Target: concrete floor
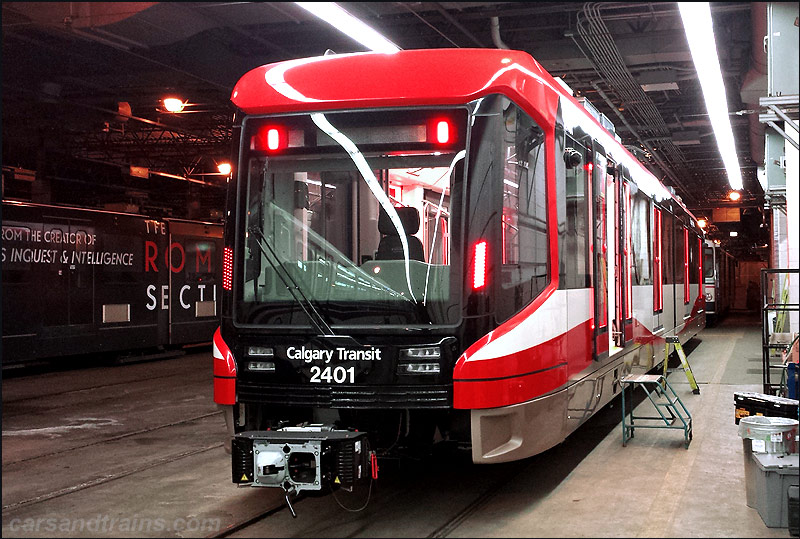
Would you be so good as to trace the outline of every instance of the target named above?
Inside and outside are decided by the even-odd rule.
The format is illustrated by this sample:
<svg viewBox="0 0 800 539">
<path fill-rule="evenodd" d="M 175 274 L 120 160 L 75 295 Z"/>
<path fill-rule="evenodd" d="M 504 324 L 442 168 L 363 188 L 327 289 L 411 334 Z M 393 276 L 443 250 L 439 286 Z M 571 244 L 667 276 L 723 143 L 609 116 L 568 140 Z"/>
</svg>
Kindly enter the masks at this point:
<svg viewBox="0 0 800 539">
<path fill-rule="evenodd" d="M 344 512 L 339 505 L 359 506 L 366 492 L 298 500 L 296 520 L 284 509 L 233 534 L 242 537 L 754 537 L 789 537 L 787 528 L 766 528 L 757 511 L 746 506 L 742 445 L 734 420 L 734 391 L 761 391 L 760 321 L 757 315 L 734 315 L 715 328 L 708 328 L 684 348 L 702 392 L 695 396 L 681 370 L 668 377 L 693 416 L 693 437 L 689 449 L 685 449 L 681 430 L 640 429 L 626 447 L 622 447 L 620 400 L 616 399 L 556 448 L 521 462 L 492 466 L 474 466 L 461 456 L 444 456 L 397 471 L 386 465 L 364 512 Z M 224 421 L 211 400 L 210 351 L 166 361 L 3 378 L 2 533 L 3 537 L 163 537 L 206 537 L 282 505 L 281 493 L 272 489 L 237 488 L 230 483 L 230 461 L 222 448 Z"/>
<path fill-rule="evenodd" d="M 734 421 L 734 391 L 761 391 L 761 338 L 759 317 L 732 315 L 718 327 L 705 329 L 693 343 L 688 359 L 700 389 L 700 395 L 693 394 L 684 373 L 679 371 L 669 374 L 669 381 L 691 413 L 693 420 L 693 439 L 688 450 L 684 449 L 682 431 L 662 429 L 639 430 L 625 448 L 621 447 L 621 427 L 610 432 L 550 494 L 535 505 L 520 504 L 512 518 L 494 518 L 506 510 L 494 499 L 462 528 L 453 536 L 524 537 L 534 522 L 537 536 L 617 537 L 789 537 L 787 528 L 767 528 L 755 509 L 746 506 L 742 442 Z M 645 400 L 635 412 L 643 415 L 651 405 Z M 514 484 L 514 488 L 524 493 L 525 486 Z"/>
</svg>

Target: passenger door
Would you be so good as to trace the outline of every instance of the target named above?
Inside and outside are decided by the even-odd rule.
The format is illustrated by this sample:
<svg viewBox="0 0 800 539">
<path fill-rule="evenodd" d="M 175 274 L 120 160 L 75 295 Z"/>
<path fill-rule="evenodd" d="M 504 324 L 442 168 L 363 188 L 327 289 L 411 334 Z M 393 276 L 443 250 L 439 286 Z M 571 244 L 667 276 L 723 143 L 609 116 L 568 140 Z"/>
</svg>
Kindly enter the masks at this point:
<svg viewBox="0 0 800 539">
<path fill-rule="evenodd" d="M 173 345 L 211 340 L 214 332 L 219 323 L 218 315 L 220 311 L 218 301 L 221 296 L 221 289 L 216 277 L 220 274 L 222 251 L 222 228 L 219 226 L 168 220 L 169 232 L 170 265 L 169 269 L 169 307 L 170 327 L 169 342 Z"/>
<path fill-rule="evenodd" d="M 633 339 L 633 303 L 631 266 L 632 262 L 631 237 L 631 179 L 628 169 L 620 165 L 617 169 L 617 194 L 618 198 L 617 211 L 617 256 L 616 260 L 618 280 L 619 285 L 617 289 L 617 310 L 616 314 L 617 326 L 616 344 L 622 348 Z"/>
<path fill-rule="evenodd" d="M 596 149 L 594 153 L 594 163 L 592 178 L 592 196 L 593 200 L 592 211 L 593 219 L 591 220 L 593 231 L 592 235 L 594 307 L 594 323 L 595 359 L 600 360 L 608 358 L 609 348 L 609 307 L 608 303 L 609 289 L 607 218 L 608 211 L 606 181 L 608 162 L 606 156 Z"/>
</svg>

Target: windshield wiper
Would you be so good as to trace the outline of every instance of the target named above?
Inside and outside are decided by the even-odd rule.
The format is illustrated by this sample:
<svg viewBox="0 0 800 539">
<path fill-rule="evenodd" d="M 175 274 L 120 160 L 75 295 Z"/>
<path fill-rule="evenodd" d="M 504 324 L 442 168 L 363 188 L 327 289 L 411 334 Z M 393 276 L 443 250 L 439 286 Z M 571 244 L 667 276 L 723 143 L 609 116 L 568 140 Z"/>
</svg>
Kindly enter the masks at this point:
<svg viewBox="0 0 800 539">
<path fill-rule="evenodd" d="M 322 315 L 308 298 L 304 294 L 291 275 L 280 263 L 280 259 L 269 244 L 261 229 L 256 226 L 251 226 L 247 231 L 255 236 L 257 244 L 278 276 L 283 282 L 287 289 L 295 300 L 301 307 L 306 315 L 311 321 L 322 336 L 335 336 L 335 334 L 330 326 Z M 274 256 L 275 262 L 272 259 Z"/>
</svg>

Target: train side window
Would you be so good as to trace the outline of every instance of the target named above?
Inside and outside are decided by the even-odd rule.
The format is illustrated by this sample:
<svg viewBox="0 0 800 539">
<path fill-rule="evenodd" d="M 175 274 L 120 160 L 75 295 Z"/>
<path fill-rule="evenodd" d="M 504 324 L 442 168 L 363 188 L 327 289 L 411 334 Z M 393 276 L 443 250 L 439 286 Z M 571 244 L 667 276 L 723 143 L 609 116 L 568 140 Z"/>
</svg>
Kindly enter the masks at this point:
<svg viewBox="0 0 800 539">
<path fill-rule="evenodd" d="M 672 283 L 683 285 L 685 272 L 685 254 L 684 233 L 685 227 L 679 218 L 674 217 L 672 221 L 674 230 L 671 233 L 673 241 L 672 251 L 673 255 L 673 264 L 672 269 L 673 279 Z M 676 303 L 681 296 L 679 286 L 676 290 Z"/>
<path fill-rule="evenodd" d="M 702 240 L 693 231 L 689 235 L 690 257 L 690 284 L 700 284 L 700 278 L 702 270 L 699 253 Z"/>
<path fill-rule="evenodd" d="M 563 182 L 559 189 L 559 197 L 564 199 L 558 201 L 559 213 L 563 212 L 566 218 L 563 228 L 559 225 L 559 261 L 561 288 L 586 288 L 590 286 L 590 275 L 588 249 L 588 210 L 587 191 L 588 161 L 586 148 L 567 134 L 564 148 L 555 150 L 557 155 L 564 154 L 564 160 L 573 160 L 569 163 L 557 163 L 557 181 Z"/>
<path fill-rule="evenodd" d="M 74 264 L 75 268 L 71 268 L 70 287 L 72 290 L 79 289 L 89 289 L 93 287 L 95 265 L 88 262 L 86 253 L 93 252 L 102 252 L 96 248 L 100 246 L 89 246 L 87 238 L 95 236 L 93 228 L 89 230 L 72 226 L 70 228 L 70 235 L 74 234 L 75 243 L 71 245 L 80 261 L 82 256 L 87 261 Z"/>
<path fill-rule="evenodd" d="M 714 276 L 714 262 L 713 249 L 709 246 L 705 244 L 703 251 L 704 255 L 703 266 L 703 273 L 706 280 L 713 280 Z"/>
<path fill-rule="evenodd" d="M 141 281 L 140 271 L 145 267 L 141 260 L 145 259 L 143 255 L 134 255 L 133 253 L 144 253 L 145 249 L 144 243 L 141 237 L 122 233 L 102 234 L 102 251 L 123 255 L 114 264 L 105 264 L 97 268 L 95 276 L 98 282 L 103 284 L 138 285 Z"/>
<path fill-rule="evenodd" d="M 506 100 L 503 113 L 502 146 L 504 161 L 502 190 L 503 194 L 502 237 L 503 244 L 500 295 L 497 302 L 497 320 L 505 320 L 517 312 L 539 294 L 546 286 L 548 279 L 547 206 L 545 175 L 545 153 L 544 134 L 532 118 L 511 102 Z"/>
<path fill-rule="evenodd" d="M 683 237 L 684 269 L 684 304 L 689 304 L 690 288 L 690 278 L 691 256 L 691 250 L 689 240 L 689 230 L 684 226 L 683 229 Z"/>
<path fill-rule="evenodd" d="M 699 293 L 702 297 L 703 293 L 702 286 L 704 279 L 703 252 L 704 242 L 703 238 L 699 235 L 696 236 L 697 242 L 697 254 L 700 264 L 697 274 L 697 282 L 700 286 L 700 291 Z"/>
<path fill-rule="evenodd" d="M 667 211 L 662 211 L 661 216 L 662 228 L 661 233 L 662 247 L 661 251 L 662 261 L 662 283 L 665 285 L 675 284 L 675 277 L 673 274 L 673 266 L 675 258 L 675 254 L 673 250 L 674 217 Z"/>
<path fill-rule="evenodd" d="M 596 320 L 597 328 L 605 331 L 608 325 L 608 313 L 607 304 L 609 289 L 607 270 L 608 257 L 607 244 L 606 207 L 606 172 L 609 161 L 605 155 L 596 148 L 594 152 L 592 178 L 593 210 L 592 231 L 593 239 L 593 251 L 595 299 L 594 311 Z"/>
<path fill-rule="evenodd" d="M 630 184 L 632 189 L 631 214 L 631 231 L 632 265 L 632 285 L 653 285 L 653 279 L 651 267 L 650 236 L 650 201 L 644 193 L 636 188 L 635 184 Z"/>
<path fill-rule="evenodd" d="M 661 209 L 654 207 L 653 245 L 653 266 L 654 270 L 653 297 L 654 297 L 653 308 L 654 312 L 662 311 L 663 307 L 663 244 L 662 240 L 663 226 L 662 221 L 663 217 Z"/>
<path fill-rule="evenodd" d="M 34 268 L 39 265 L 34 263 L 30 254 L 34 245 L 30 239 L 35 232 L 42 236 L 42 225 L 38 224 L 9 221 L 3 221 L 2 270 L 2 280 L 4 285 L 15 285 L 33 282 Z"/>
</svg>

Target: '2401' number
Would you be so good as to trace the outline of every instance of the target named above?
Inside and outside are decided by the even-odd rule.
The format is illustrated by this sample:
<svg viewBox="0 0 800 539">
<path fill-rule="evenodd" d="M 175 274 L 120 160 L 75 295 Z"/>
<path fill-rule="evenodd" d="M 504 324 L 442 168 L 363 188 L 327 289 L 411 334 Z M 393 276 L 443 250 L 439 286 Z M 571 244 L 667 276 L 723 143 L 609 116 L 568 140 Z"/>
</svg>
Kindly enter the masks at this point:
<svg viewBox="0 0 800 539">
<path fill-rule="evenodd" d="M 311 374 L 310 383 L 335 383 L 339 384 L 346 383 L 354 383 L 355 375 L 355 367 L 350 367 L 346 368 L 342 366 L 331 367 L 330 365 L 323 368 L 315 365 L 311 367 Z"/>
</svg>

